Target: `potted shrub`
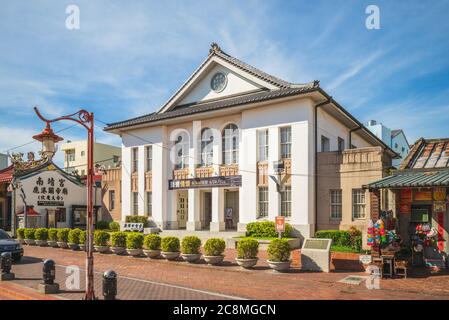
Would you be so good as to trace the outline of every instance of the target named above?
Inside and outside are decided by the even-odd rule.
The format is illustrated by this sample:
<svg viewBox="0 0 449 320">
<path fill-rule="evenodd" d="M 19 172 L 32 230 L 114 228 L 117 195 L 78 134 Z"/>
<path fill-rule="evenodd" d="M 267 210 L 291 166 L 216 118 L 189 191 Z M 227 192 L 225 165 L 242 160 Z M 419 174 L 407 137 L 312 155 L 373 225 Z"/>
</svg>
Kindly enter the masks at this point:
<svg viewBox="0 0 449 320">
<path fill-rule="evenodd" d="M 237 264 L 245 268 L 251 268 L 257 264 L 258 259 L 257 257 L 259 244 L 257 240 L 249 238 L 245 238 L 237 242 L 237 256 L 236 260 Z"/>
<path fill-rule="evenodd" d="M 145 249 L 143 250 L 144 254 L 150 258 L 154 259 L 159 257 L 161 252 L 161 238 L 159 235 L 155 234 L 150 234 L 144 237 L 144 245 Z"/>
<path fill-rule="evenodd" d="M 94 233 L 94 250 L 97 252 L 104 253 L 108 251 L 109 251 L 108 240 L 109 242 L 110 237 L 109 233 L 105 231 L 101 230 L 96 230 Z"/>
<path fill-rule="evenodd" d="M 17 232 L 17 236 L 18 240 L 20 243 L 20 244 L 24 244 L 25 243 L 24 238 L 25 240 L 25 228 L 18 228 L 16 232 Z"/>
<path fill-rule="evenodd" d="M 95 226 L 95 229 L 98 230 L 105 230 L 109 228 L 109 223 L 106 221 L 98 221 Z"/>
<path fill-rule="evenodd" d="M 109 229 L 113 231 L 120 231 L 120 226 L 119 222 L 113 221 L 109 223 Z"/>
<path fill-rule="evenodd" d="M 162 238 L 161 243 L 161 254 L 165 259 L 170 260 L 174 260 L 178 258 L 180 254 L 179 249 L 180 251 L 180 243 L 178 238 L 176 237 L 169 236 L 167 237 Z"/>
<path fill-rule="evenodd" d="M 57 230 L 57 243 L 60 248 L 68 248 L 67 241 L 68 243 L 68 237 L 70 230 L 69 228 L 61 228 Z"/>
<path fill-rule="evenodd" d="M 184 260 L 190 263 L 191 263 L 195 262 L 201 258 L 200 248 L 201 246 L 201 240 L 196 236 L 187 236 L 185 237 L 184 237 L 181 243 L 181 255 Z"/>
<path fill-rule="evenodd" d="M 35 241 L 36 245 L 41 246 L 45 246 L 47 245 L 48 235 L 48 229 L 46 228 L 39 228 L 35 230 Z"/>
<path fill-rule="evenodd" d="M 58 229 L 54 228 L 50 228 L 49 230 L 48 228 L 48 237 L 47 244 L 51 247 L 58 247 L 57 240 L 58 242 L 58 238 L 57 235 Z"/>
<path fill-rule="evenodd" d="M 143 234 L 136 232 L 130 232 L 132 233 L 127 233 L 126 245 L 127 251 L 128 254 L 134 257 L 140 256 L 142 254 L 142 250 L 144 238 Z"/>
<path fill-rule="evenodd" d="M 78 244 L 80 250 L 82 251 L 86 251 L 86 247 L 87 231 L 83 230 L 82 229 L 79 235 L 79 239 Z"/>
<path fill-rule="evenodd" d="M 127 233 L 118 231 L 117 232 L 113 232 L 111 235 L 111 248 L 110 248 L 113 253 L 119 255 L 124 254 L 126 251 L 126 247 Z"/>
<path fill-rule="evenodd" d="M 26 228 L 24 232 L 24 236 L 25 238 L 24 240 L 27 245 L 34 245 L 35 243 L 35 230 L 37 229 L 31 228 Z"/>
<path fill-rule="evenodd" d="M 83 230 L 77 228 L 70 230 L 70 231 L 68 235 L 68 244 L 69 248 L 73 250 L 77 250 L 79 247 L 79 240 L 80 234 L 82 231 Z"/>
<path fill-rule="evenodd" d="M 274 270 L 279 271 L 285 271 L 289 269 L 291 264 L 290 255 L 291 249 L 289 244 L 287 240 L 283 239 L 276 239 L 272 240 L 268 246 L 267 252 L 268 254 L 268 263 L 270 267 Z"/>
<path fill-rule="evenodd" d="M 211 265 L 217 265 L 221 263 L 223 261 L 224 257 L 224 252 L 226 245 L 224 240 L 220 238 L 211 238 L 206 241 L 206 242 L 204 246 L 204 253 L 203 257 L 206 262 L 207 263 Z"/>
</svg>

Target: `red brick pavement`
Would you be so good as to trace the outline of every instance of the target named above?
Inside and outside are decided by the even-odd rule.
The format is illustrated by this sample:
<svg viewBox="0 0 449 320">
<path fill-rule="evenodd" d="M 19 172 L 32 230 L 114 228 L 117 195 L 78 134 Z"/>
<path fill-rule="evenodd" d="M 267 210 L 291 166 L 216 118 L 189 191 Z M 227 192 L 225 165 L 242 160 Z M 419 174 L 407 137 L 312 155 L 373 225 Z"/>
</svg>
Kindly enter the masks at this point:
<svg viewBox="0 0 449 320">
<path fill-rule="evenodd" d="M 24 286 L 14 283 L 10 281 L 2 281 L 0 284 L 0 300 L 57 300 L 58 297 L 41 294 L 34 290 Z"/>
<path fill-rule="evenodd" d="M 266 253 L 262 251 L 259 256 L 260 260 L 254 270 L 244 270 L 234 264 L 235 250 L 227 250 L 224 266 L 215 267 L 199 264 L 192 265 L 183 262 L 159 260 L 151 260 L 147 258 L 135 258 L 127 256 L 117 256 L 110 254 L 95 254 L 95 269 L 100 272 L 113 268 L 121 277 L 125 277 L 174 285 L 228 295 L 253 299 L 403 299 L 449 299 L 449 274 L 430 275 L 423 273 L 407 279 L 381 280 L 381 290 L 368 290 L 363 283 L 357 286 L 337 282 L 348 275 L 367 275 L 360 272 L 348 272 L 312 273 L 301 272 L 297 267 L 298 261 L 289 273 L 276 273 L 267 268 L 265 260 Z M 77 265 L 84 269 L 85 262 L 85 253 L 60 249 L 31 247 L 25 247 L 25 255 L 39 258 L 52 258 L 60 265 Z M 129 283 L 126 290 L 136 291 L 136 287 Z"/>
</svg>

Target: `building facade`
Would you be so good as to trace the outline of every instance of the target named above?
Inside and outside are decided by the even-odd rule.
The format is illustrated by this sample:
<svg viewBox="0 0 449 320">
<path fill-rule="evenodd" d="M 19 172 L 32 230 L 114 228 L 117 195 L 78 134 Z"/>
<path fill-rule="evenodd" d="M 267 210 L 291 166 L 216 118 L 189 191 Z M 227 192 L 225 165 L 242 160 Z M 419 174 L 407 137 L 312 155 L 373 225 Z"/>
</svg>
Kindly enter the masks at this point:
<svg viewBox="0 0 449 320">
<path fill-rule="evenodd" d="M 108 125 L 104 130 L 120 135 L 122 140 L 122 221 L 128 215 L 146 215 L 153 224 L 163 229 L 176 229 L 221 231 L 228 230 L 244 231 L 249 222 L 273 219 L 282 214 L 294 228 L 297 236 L 310 237 L 317 228 L 318 174 L 318 153 L 340 152 L 349 149 L 380 147 L 391 157 L 395 156 L 394 152 L 335 101 L 320 87 L 318 81 L 305 84 L 293 84 L 267 74 L 223 52 L 217 45 L 213 44 L 207 58 L 184 84 L 158 112 Z"/>
<path fill-rule="evenodd" d="M 0 170 L 4 169 L 4 168 L 8 167 L 8 156 L 5 154 L 0 153 Z"/>
<path fill-rule="evenodd" d="M 105 169 L 102 174 L 101 178 L 102 194 L 102 220 L 110 222 L 113 221 L 122 221 L 121 210 L 121 193 L 122 175 L 121 166 L 120 166 L 116 168 Z"/>
<path fill-rule="evenodd" d="M 87 140 L 82 140 L 80 141 L 69 141 L 61 145 L 61 149 L 64 153 L 64 169 L 68 172 L 72 173 L 76 171 L 81 177 L 87 174 Z M 119 163 L 121 154 L 121 148 L 110 145 L 94 142 L 94 163 L 106 168 L 115 167 Z"/>
</svg>

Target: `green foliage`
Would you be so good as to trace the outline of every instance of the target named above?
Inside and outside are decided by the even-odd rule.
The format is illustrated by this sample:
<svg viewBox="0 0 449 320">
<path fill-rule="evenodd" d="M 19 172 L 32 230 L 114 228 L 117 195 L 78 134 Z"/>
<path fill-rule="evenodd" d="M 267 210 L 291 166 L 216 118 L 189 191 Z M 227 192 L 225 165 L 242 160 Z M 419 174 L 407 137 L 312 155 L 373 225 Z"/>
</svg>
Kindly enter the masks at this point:
<svg viewBox="0 0 449 320">
<path fill-rule="evenodd" d="M 149 250 L 160 250 L 161 246 L 161 238 L 159 235 L 155 234 L 150 234 L 146 236 L 145 235 L 144 242 L 145 248 Z"/>
<path fill-rule="evenodd" d="M 82 231 L 81 229 L 77 228 L 70 230 L 70 231 L 68 235 L 68 243 L 70 243 L 79 244 L 80 240 L 80 235 Z"/>
<path fill-rule="evenodd" d="M 181 245 L 181 249 L 182 253 L 187 254 L 198 254 L 200 253 L 201 241 L 197 236 L 187 236 L 183 238 Z"/>
<path fill-rule="evenodd" d="M 48 240 L 53 241 L 57 241 L 58 239 L 57 232 L 58 234 L 58 229 L 54 228 L 50 228 L 49 230 L 48 228 Z"/>
<path fill-rule="evenodd" d="M 109 229 L 113 231 L 120 231 L 120 224 L 117 222 L 115 221 L 113 221 L 109 223 Z"/>
<path fill-rule="evenodd" d="M 127 249 L 142 249 L 143 245 L 144 236 L 141 233 L 137 232 L 129 232 L 131 233 L 127 233 L 126 245 Z"/>
<path fill-rule="evenodd" d="M 255 222 L 247 223 L 247 230 L 246 235 L 249 237 L 254 237 L 258 238 L 259 237 L 274 238 L 278 237 L 278 233 L 276 231 L 275 226 L 275 222 L 271 221 L 259 221 Z M 282 237 L 288 237 L 292 231 L 292 227 L 289 223 L 285 223 L 285 232 L 281 233 Z"/>
<path fill-rule="evenodd" d="M 48 229 L 46 228 L 39 228 L 35 230 L 35 239 L 38 240 L 47 240 L 48 238 Z"/>
<path fill-rule="evenodd" d="M 129 223 L 143 223 L 145 228 L 149 226 L 148 217 L 144 216 L 135 216 L 131 215 L 133 216 L 126 216 L 125 221 Z"/>
<path fill-rule="evenodd" d="M 83 245 L 86 243 L 87 237 L 87 231 L 83 230 L 82 229 L 79 235 L 79 240 L 78 244 Z"/>
<path fill-rule="evenodd" d="M 26 239 L 24 238 L 25 234 L 25 228 L 18 228 L 16 232 L 17 232 L 17 235 L 18 239 Z"/>
<path fill-rule="evenodd" d="M 180 248 L 180 242 L 178 238 L 177 237 L 173 237 L 170 236 L 162 238 L 161 243 L 161 248 L 163 252 L 179 252 Z"/>
<path fill-rule="evenodd" d="M 32 228 L 26 228 L 24 232 L 24 235 L 25 239 L 35 239 L 35 233 L 36 229 Z"/>
<path fill-rule="evenodd" d="M 204 246 L 204 251 L 206 256 L 218 256 L 223 255 L 226 245 L 224 240 L 220 238 L 211 238 L 206 241 L 206 242 Z"/>
<path fill-rule="evenodd" d="M 68 237 L 70 230 L 69 228 L 59 228 L 61 229 L 57 229 L 57 240 L 60 242 L 66 242 L 68 241 Z"/>
<path fill-rule="evenodd" d="M 110 238 L 110 236 L 108 232 L 101 230 L 98 230 L 94 231 L 94 244 L 97 246 L 107 246 L 107 244 Z"/>
<path fill-rule="evenodd" d="M 245 238 L 237 242 L 237 257 L 240 259 L 250 259 L 257 258 L 259 244 L 257 240 L 249 238 Z"/>
<path fill-rule="evenodd" d="M 332 239 L 332 246 L 341 247 L 347 247 L 357 252 L 361 250 L 362 246 L 362 232 L 354 227 L 352 227 L 348 230 L 327 230 L 317 231 L 315 235 L 316 238 L 323 238 Z"/>
<path fill-rule="evenodd" d="M 111 233 L 111 243 L 112 247 L 126 247 L 127 235 L 127 233 L 118 231 L 116 232 Z"/>
<path fill-rule="evenodd" d="M 100 230 L 105 230 L 109 228 L 109 222 L 105 221 L 98 221 L 96 224 L 95 229 Z"/>
<path fill-rule="evenodd" d="M 287 240 L 283 239 L 274 239 L 276 240 L 272 240 L 268 246 L 267 253 L 268 251 L 268 257 L 270 261 L 279 262 L 288 262 L 290 259 L 290 253 L 291 249 L 289 244 Z"/>
</svg>

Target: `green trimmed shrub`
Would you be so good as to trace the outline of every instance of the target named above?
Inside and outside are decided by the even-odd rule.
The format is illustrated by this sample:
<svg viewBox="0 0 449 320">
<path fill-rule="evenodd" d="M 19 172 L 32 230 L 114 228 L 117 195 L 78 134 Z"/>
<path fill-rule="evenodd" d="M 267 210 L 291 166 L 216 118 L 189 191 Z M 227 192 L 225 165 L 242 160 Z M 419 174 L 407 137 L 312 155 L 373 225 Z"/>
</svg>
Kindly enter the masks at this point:
<svg viewBox="0 0 449 320">
<path fill-rule="evenodd" d="M 144 216 L 136 216 L 132 215 L 130 216 L 126 216 L 125 221 L 125 222 L 130 223 L 143 223 L 144 225 L 144 227 L 148 227 L 149 225 L 148 217 Z"/>
<path fill-rule="evenodd" d="M 35 239 L 38 240 L 47 240 L 48 238 L 48 229 L 46 228 L 37 228 L 35 232 Z"/>
<path fill-rule="evenodd" d="M 322 230 L 315 233 L 315 238 L 323 238 L 332 239 L 332 246 L 340 246 L 349 247 L 355 250 L 360 251 L 362 247 L 362 232 L 354 227 L 352 227 L 348 230 Z"/>
<path fill-rule="evenodd" d="M 80 240 L 80 235 L 82 231 L 81 229 L 77 228 L 75 229 L 71 229 L 68 235 L 68 243 L 70 243 L 79 244 Z"/>
<path fill-rule="evenodd" d="M 211 238 L 206 241 L 206 242 L 204 246 L 204 251 L 206 256 L 219 256 L 223 255 L 224 252 L 226 247 L 226 244 L 224 240 L 220 238 Z"/>
<path fill-rule="evenodd" d="M 161 238 L 159 235 L 155 234 L 150 234 L 144 237 L 144 245 L 146 249 L 151 250 L 160 250 L 161 248 Z"/>
<path fill-rule="evenodd" d="M 59 228 L 61 229 L 57 229 L 57 241 L 62 242 L 66 242 L 68 241 L 68 237 L 70 230 L 69 228 Z"/>
<path fill-rule="evenodd" d="M 32 228 L 26 228 L 24 232 L 24 235 L 25 239 L 29 239 L 34 240 L 35 238 L 35 233 L 36 229 Z"/>
<path fill-rule="evenodd" d="M 143 247 L 144 236 L 141 233 L 137 232 L 129 232 L 128 234 L 127 232 L 126 247 L 128 249 L 142 249 Z"/>
<path fill-rule="evenodd" d="M 164 252 L 179 252 L 180 248 L 180 242 L 178 238 L 176 237 L 168 236 L 161 239 L 161 250 Z"/>
<path fill-rule="evenodd" d="M 267 248 L 268 258 L 270 261 L 279 262 L 288 262 L 290 259 L 290 255 L 291 249 L 289 244 L 287 240 L 283 239 L 276 239 L 271 241 Z"/>
<path fill-rule="evenodd" d="M 126 247 L 127 235 L 127 233 L 118 231 L 116 232 L 111 233 L 111 243 L 112 247 Z"/>
<path fill-rule="evenodd" d="M 117 222 L 115 221 L 113 221 L 109 223 L 109 229 L 113 231 L 120 231 L 120 224 Z"/>
<path fill-rule="evenodd" d="M 105 230 L 109 228 L 109 223 L 106 221 L 98 221 L 96 224 L 95 229 L 98 230 Z"/>
<path fill-rule="evenodd" d="M 48 240 L 53 241 L 57 241 L 58 239 L 57 232 L 58 234 L 58 229 L 54 228 L 50 228 L 49 230 L 48 228 Z"/>
<path fill-rule="evenodd" d="M 87 231 L 83 230 L 82 229 L 79 235 L 79 240 L 78 244 L 83 245 L 86 243 L 87 237 Z"/>
<path fill-rule="evenodd" d="M 274 238 L 278 237 L 275 226 L 275 222 L 271 221 L 259 221 L 255 222 L 247 223 L 246 230 L 246 236 L 250 237 L 261 238 Z M 292 231 L 292 227 L 289 223 L 285 223 L 285 232 L 281 233 L 282 237 L 289 237 Z"/>
<path fill-rule="evenodd" d="M 249 238 L 245 238 L 237 242 L 237 257 L 240 259 L 250 259 L 257 258 L 259 244 L 257 240 Z"/>
<path fill-rule="evenodd" d="M 24 238 L 25 234 L 25 228 L 18 228 L 16 231 L 18 239 L 22 239 L 20 240 L 26 239 Z"/>
<path fill-rule="evenodd" d="M 198 254 L 200 253 L 201 241 L 197 236 L 188 236 L 184 237 L 181 243 L 181 249 L 182 253 L 187 254 Z"/>
<path fill-rule="evenodd" d="M 110 236 L 108 232 L 101 230 L 98 230 L 94 231 L 94 245 L 99 246 L 107 246 Z"/>
</svg>

